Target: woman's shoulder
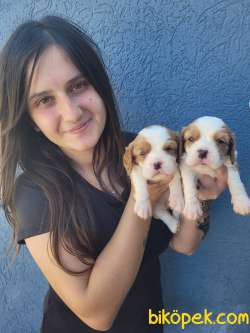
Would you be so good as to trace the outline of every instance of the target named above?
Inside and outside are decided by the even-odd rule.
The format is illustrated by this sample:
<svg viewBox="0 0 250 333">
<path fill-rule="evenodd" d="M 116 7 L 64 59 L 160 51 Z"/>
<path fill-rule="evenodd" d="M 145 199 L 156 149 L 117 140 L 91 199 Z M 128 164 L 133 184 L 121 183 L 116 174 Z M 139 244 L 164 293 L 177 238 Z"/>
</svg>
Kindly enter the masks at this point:
<svg viewBox="0 0 250 333">
<path fill-rule="evenodd" d="M 47 201 L 45 194 L 43 192 L 39 186 L 34 183 L 29 175 L 25 172 L 23 172 L 16 177 L 14 188 L 14 202 L 16 206 L 16 207 L 20 208 L 24 205 L 28 207 L 30 212 L 36 205 L 35 204 L 35 203 L 39 203 Z"/>
<path fill-rule="evenodd" d="M 14 203 L 17 221 L 17 241 L 19 244 L 23 244 L 25 238 L 29 237 L 46 232 L 48 232 L 49 228 L 48 223 L 48 202 L 46 197 L 42 190 L 36 185 L 26 173 L 22 173 L 17 177 L 15 182 L 14 197 Z"/>
<path fill-rule="evenodd" d="M 30 177 L 28 176 L 27 172 L 23 171 L 24 172 L 20 172 L 17 176 L 15 180 L 15 186 L 19 188 L 22 186 L 35 186 L 35 185 L 32 181 Z"/>
<path fill-rule="evenodd" d="M 34 200 L 37 196 L 46 198 L 43 192 L 40 188 L 39 186 L 34 183 L 29 175 L 25 172 L 24 172 L 22 173 L 21 173 L 16 177 L 14 187 L 14 198 L 15 200 L 21 196 L 23 197 L 27 197 L 28 195 L 32 199 L 32 195 L 36 196 L 33 198 Z"/>
</svg>

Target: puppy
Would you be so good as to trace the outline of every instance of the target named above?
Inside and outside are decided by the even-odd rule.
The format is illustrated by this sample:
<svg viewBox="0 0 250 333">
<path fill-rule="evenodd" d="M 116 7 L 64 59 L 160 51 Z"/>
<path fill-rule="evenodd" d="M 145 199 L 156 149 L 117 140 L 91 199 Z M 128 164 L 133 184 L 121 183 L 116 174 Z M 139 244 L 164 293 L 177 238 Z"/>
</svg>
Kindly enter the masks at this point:
<svg viewBox="0 0 250 333">
<path fill-rule="evenodd" d="M 167 199 L 166 193 L 162 196 L 156 205 L 153 213 L 154 217 L 160 219 L 167 224 L 170 230 L 174 233 L 177 231 L 178 221 L 178 214 L 184 209 L 184 203 L 180 173 L 177 165 L 178 153 L 178 143 L 179 139 L 178 134 L 171 130 L 159 125 L 153 125 L 145 128 L 140 131 L 135 139 L 128 146 L 123 157 L 123 162 L 127 172 L 134 186 L 135 196 L 135 211 L 138 216 L 144 219 L 152 215 L 152 210 L 147 187 L 147 183 L 156 179 L 165 174 L 175 175 L 169 185 L 169 198 Z M 170 206 L 174 211 L 173 217 L 167 209 Z"/>
<path fill-rule="evenodd" d="M 235 145 L 235 136 L 225 123 L 220 118 L 205 116 L 197 119 L 187 126 L 182 129 L 180 143 L 180 169 L 182 178 L 185 202 L 185 206 L 183 211 L 183 215 L 190 219 L 196 219 L 203 214 L 200 203 L 197 197 L 197 181 L 200 175 L 205 174 L 215 178 L 214 170 L 224 165 L 227 167 L 228 175 L 228 184 L 234 211 L 239 214 L 245 215 L 250 213 L 250 200 L 246 192 L 243 184 L 240 178 L 237 162 L 237 153 Z"/>
</svg>

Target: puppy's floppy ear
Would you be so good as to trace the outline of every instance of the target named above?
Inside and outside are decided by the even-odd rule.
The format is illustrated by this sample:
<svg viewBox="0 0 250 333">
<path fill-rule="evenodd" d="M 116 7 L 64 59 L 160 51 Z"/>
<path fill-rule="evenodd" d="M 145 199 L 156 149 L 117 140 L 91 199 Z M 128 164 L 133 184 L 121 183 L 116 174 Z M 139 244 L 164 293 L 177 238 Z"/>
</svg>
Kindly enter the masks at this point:
<svg viewBox="0 0 250 333">
<path fill-rule="evenodd" d="M 124 149 L 126 149 L 124 154 L 123 157 L 123 164 L 126 170 L 128 175 L 130 175 L 131 172 L 133 167 L 134 158 L 133 151 L 134 147 L 134 143 L 132 142 Z"/>
<path fill-rule="evenodd" d="M 180 137 L 179 133 L 176 131 L 172 131 L 174 130 L 169 129 L 169 131 L 173 140 L 176 141 L 177 145 L 176 154 L 176 162 L 179 163 L 179 151 Z"/>
<path fill-rule="evenodd" d="M 180 161 L 181 156 L 182 156 L 185 151 L 185 147 L 184 144 L 185 142 L 184 137 L 184 133 L 187 127 L 183 127 L 180 134 L 179 135 L 178 153 L 178 160 Z"/>
<path fill-rule="evenodd" d="M 230 157 L 231 163 L 234 164 L 235 164 L 237 156 L 236 147 L 236 142 L 235 135 L 231 130 L 230 133 L 230 138 L 229 145 L 228 154 Z"/>
</svg>

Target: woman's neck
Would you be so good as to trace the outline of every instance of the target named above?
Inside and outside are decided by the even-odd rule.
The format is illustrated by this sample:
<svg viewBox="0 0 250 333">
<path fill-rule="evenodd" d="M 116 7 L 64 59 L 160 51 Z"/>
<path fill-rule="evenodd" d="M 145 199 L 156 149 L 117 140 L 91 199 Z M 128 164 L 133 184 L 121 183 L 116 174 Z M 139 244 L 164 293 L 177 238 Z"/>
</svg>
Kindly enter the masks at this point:
<svg viewBox="0 0 250 333">
<path fill-rule="evenodd" d="M 93 167 L 93 149 L 82 152 L 75 151 L 71 150 L 70 151 L 62 149 L 62 150 L 66 156 L 67 155 L 70 158 L 72 165 L 73 168 L 81 174 L 85 173 L 88 174 L 94 174 Z"/>
</svg>

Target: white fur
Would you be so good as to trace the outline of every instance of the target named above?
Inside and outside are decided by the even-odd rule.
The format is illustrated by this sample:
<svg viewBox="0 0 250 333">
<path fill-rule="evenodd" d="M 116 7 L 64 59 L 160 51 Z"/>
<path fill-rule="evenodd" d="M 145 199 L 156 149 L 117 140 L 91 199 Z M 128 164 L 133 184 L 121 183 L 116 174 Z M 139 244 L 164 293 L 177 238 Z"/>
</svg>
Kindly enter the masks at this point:
<svg viewBox="0 0 250 333">
<path fill-rule="evenodd" d="M 169 197 L 169 204 L 167 202 L 166 195 L 163 195 L 155 207 L 153 212 L 153 216 L 160 219 L 167 224 L 170 230 L 174 233 L 177 231 L 178 222 L 179 218 L 178 214 L 183 210 L 184 204 L 180 173 L 176 161 L 176 157 L 171 155 L 162 149 L 167 140 L 171 138 L 166 129 L 167 128 L 157 125 L 152 125 L 141 130 L 138 135 L 142 135 L 151 144 L 152 148 L 145 158 L 141 165 L 134 165 L 131 174 L 131 178 L 134 185 L 135 195 L 135 211 L 137 215 L 144 219 L 152 215 L 152 209 L 147 188 L 147 180 L 159 178 L 165 174 L 171 175 L 176 174 L 169 185 L 170 194 Z M 155 171 L 154 164 L 158 162 L 162 162 L 161 169 Z M 174 210 L 174 216 L 171 216 L 167 209 L 168 205 Z"/>
<path fill-rule="evenodd" d="M 216 175 L 214 170 L 224 165 L 227 167 L 228 175 L 228 185 L 232 198 L 233 207 L 235 212 L 243 215 L 250 214 L 250 200 L 246 192 L 235 163 L 233 164 L 228 156 L 222 156 L 219 151 L 218 147 L 213 139 L 214 133 L 221 130 L 222 126 L 226 126 L 222 119 L 214 117 L 205 116 L 197 119 L 193 122 L 198 128 L 200 132 L 200 138 L 191 145 L 183 155 L 181 158 L 180 168 L 182 177 L 185 202 L 183 213 L 188 219 L 198 219 L 202 214 L 201 204 L 197 197 L 197 191 L 196 187 L 197 181 L 200 175 L 205 174 L 213 177 Z M 201 165 L 198 155 L 198 149 L 204 149 L 208 151 L 206 160 L 206 165 Z M 235 151 L 235 159 L 237 159 L 237 151 Z"/>
</svg>

